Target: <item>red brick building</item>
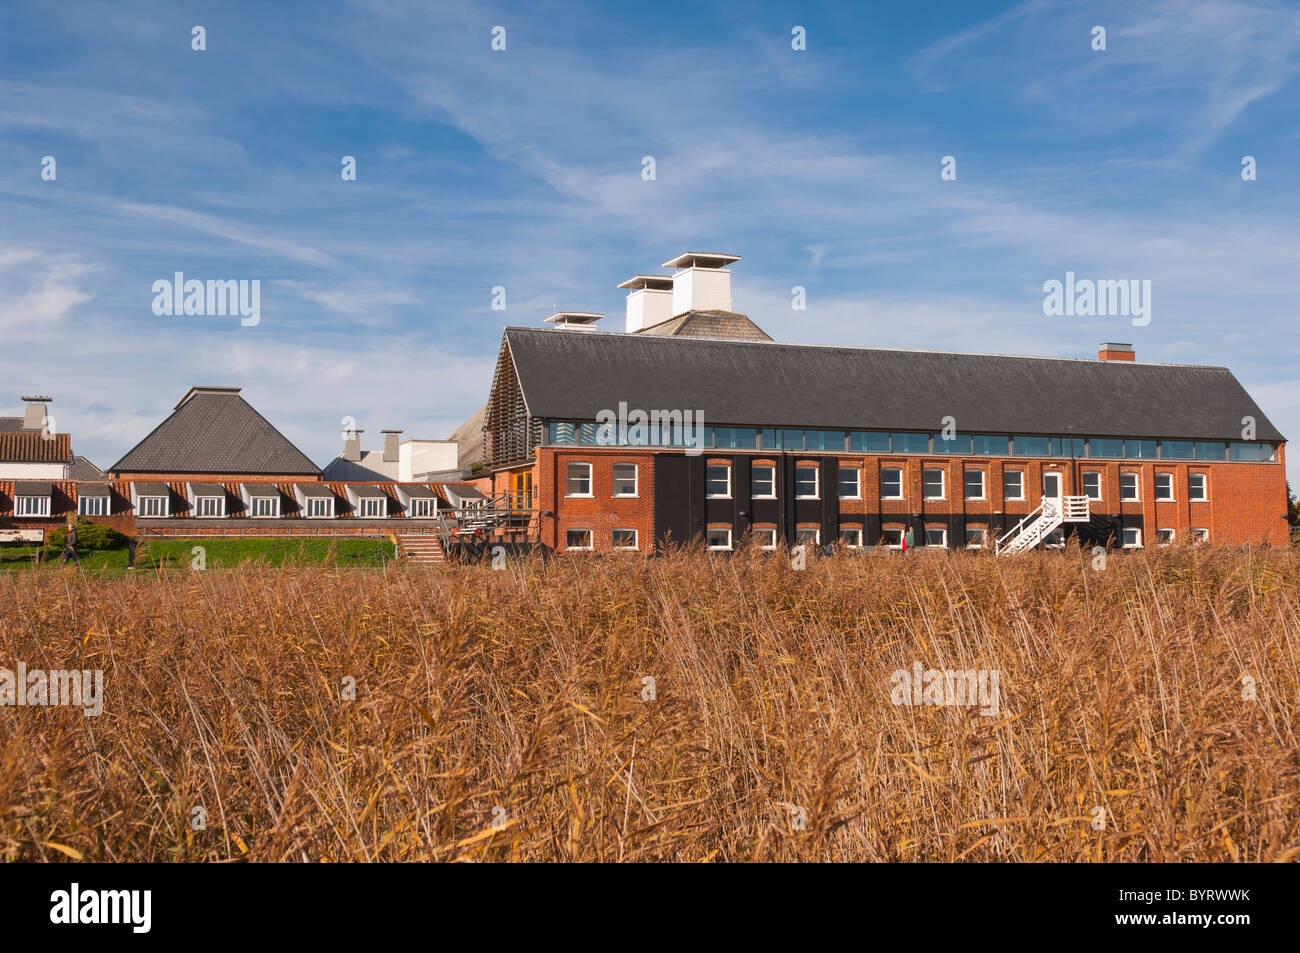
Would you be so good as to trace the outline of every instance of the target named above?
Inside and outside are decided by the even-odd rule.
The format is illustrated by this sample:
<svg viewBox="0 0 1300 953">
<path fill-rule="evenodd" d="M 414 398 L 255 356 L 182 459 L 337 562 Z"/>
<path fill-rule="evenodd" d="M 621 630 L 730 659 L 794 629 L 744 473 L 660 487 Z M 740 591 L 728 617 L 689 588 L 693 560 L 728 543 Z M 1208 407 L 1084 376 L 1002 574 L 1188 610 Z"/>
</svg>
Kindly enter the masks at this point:
<svg viewBox="0 0 1300 953">
<path fill-rule="evenodd" d="M 669 540 L 703 539 L 712 549 L 730 550 L 747 540 L 771 548 L 788 545 L 901 546 L 909 531 L 917 546 L 1065 545 L 1066 540 L 1131 547 L 1186 541 L 1227 545 L 1288 543 L 1284 439 L 1226 367 L 1137 362 L 1131 345 L 1107 342 L 1094 360 L 774 343 L 732 308 L 726 268 L 736 256 L 689 254 L 666 262 L 676 273 L 630 280 L 627 333 L 595 332 L 596 314 L 562 313 L 549 319 L 554 329 L 506 328 L 484 417 L 483 456 L 497 492 L 514 492 L 536 512 L 535 535 L 542 544 L 560 551 L 649 551 Z"/>
</svg>

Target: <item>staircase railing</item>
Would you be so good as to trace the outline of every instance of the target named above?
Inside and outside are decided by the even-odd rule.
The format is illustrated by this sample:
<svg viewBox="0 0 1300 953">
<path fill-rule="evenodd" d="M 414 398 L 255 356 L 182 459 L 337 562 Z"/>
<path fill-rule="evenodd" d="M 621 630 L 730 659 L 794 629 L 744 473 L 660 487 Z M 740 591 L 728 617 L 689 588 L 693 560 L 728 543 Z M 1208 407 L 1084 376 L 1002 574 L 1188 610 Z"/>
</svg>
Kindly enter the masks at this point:
<svg viewBox="0 0 1300 953">
<path fill-rule="evenodd" d="M 1044 497 L 1038 507 L 1026 516 L 1011 530 L 997 540 L 994 551 L 999 555 L 1019 553 L 1034 548 L 1064 522 L 1089 522 L 1091 518 L 1089 497 L 1085 496 L 1067 496 L 1063 497 Z"/>
</svg>

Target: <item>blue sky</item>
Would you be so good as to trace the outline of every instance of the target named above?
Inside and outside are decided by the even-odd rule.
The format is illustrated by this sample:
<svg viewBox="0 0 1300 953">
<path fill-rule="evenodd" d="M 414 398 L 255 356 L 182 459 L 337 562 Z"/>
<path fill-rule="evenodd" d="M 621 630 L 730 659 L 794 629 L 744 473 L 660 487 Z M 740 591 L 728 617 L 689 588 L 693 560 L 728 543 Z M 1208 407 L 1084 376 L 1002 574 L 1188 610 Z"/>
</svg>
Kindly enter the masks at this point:
<svg viewBox="0 0 1300 953">
<path fill-rule="evenodd" d="M 689 249 L 735 253 L 733 301 L 778 340 L 1094 357 L 1100 340 L 1133 341 L 1141 360 L 1229 365 L 1284 434 L 1300 435 L 1300 374 L 1293 340 L 1300 279 L 1300 8 L 1265 2 L 824 4 L 312 3 L 5 3 L 0 16 L 0 375 L 11 414 L 21 393 L 51 393 L 58 429 L 72 432 L 76 450 L 107 466 L 155 426 L 191 384 L 232 384 L 319 464 L 338 453 L 340 418 L 352 415 L 375 447 L 382 427 L 442 439 L 485 399 L 503 326 L 538 325 L 554 308 L 606 312 L 612 330 L 622 329 L 623 279 Z M 1151 279 L 1153 320 L 1144 328 L 1117 317 L 1044 317 L 1042 283 L 1069 270 L 1082 277 Z M 155 317 L 152 283 L 179 270 L 188 277 L 261 280 L 262 321 L 252 328 L 226 317 Z M 341 180 L 342 156 L 357 157 L 357 181 Z M 940 180 L 942 156 L 957 158 L 957 180 Z M 791 310 L 792 286 L 807 288 L 807 311 Z M 1256 157 L 1258 180 L 1242 181 L 1242 156 Z M 495 285 L 507 288 L 507 311 L 490 309 Z M 491 29 L 506 27 L 506 51 L 491 50 Z M 44 155 L 56 157 L 57 180 L 41 180 Z M 793 26 L 806 28 L 807 50 L 791 50 Z M 206 51 L 191 50 L 193 26 L 206 28 Z M 1090 48 L 1095 25 L 1107 28 L 1105 52 Z M 642 180 L 642 156 L 656 157 L 656 180 Z"/>
</svg>

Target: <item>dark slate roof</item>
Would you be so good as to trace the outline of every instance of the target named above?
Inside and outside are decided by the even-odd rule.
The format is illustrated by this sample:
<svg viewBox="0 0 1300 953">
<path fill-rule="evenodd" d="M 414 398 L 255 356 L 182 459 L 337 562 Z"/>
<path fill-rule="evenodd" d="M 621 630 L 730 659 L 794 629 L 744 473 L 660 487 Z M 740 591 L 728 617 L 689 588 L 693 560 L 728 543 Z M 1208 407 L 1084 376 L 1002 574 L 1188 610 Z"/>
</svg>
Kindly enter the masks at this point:
<svg viewBox="0 0 1300 953">
<path fill-rule="evenodd" d="M 958 432 L 1097 435 L 1154 438 L 1241 440 L 1242 417 L 1255 417 L 1257 439 L 1270 442 L 1284 439 L 1226 367 L 944 352 L 721 341 L 598 332 L 579 334 L 513 326 L 505 332 L 529 412 L 535 417 L 594 421 L 601 410 L 617 410 L 622 400 L 633 410 L 702 410 L 705 424 L 825 428 L 938 431 L 945 416 L 954 416 Z"/>
<path fill-rule="evenodd" d="M 78 480 L 103 480 L 106 474 L 84 456 L 76 455 L 69 471 L 69 479 Z"/>
<path fill-rule="evenodd" d="M 157 496 L 170 495 L 170 490 L 168 486 L 165 482 L 134 482 L 133 486 L 136 496 Z"/>
<path fill-rule="evenodd" d="M 107 497 L 111 496 L 111 484 L 104 482 L 80 482 L 76 490 L 78 497 Z"/>
<path fill-rule="evenodd" d="M 45 481 L 39 481 L 22 480 L 14 482 L 14 496 L 49 496 L 53 490 L 53 482 Z"/>
<path fill-rule="evenodd" d="M 394 479 L 398 468 L 396 462 L 390 462 L 387 467 L 376 468 L 366 464 L 383 464 L 382 451 L 368 451 L 363 453 L 361 462 L 345 460 L 341 455 L 328 462 L 322 474 L 322 479 L 331 482 L 389 481 Z"/>
<path fill-rule="evenodd" d="M 399 485 L 404 493 L 412 499 L 438 499 L 437 493 L 428 484 L 423 484 L 406 483 Z"/>
<path fill-rule="evenodd" d="M 274 484 L 262 483 L 246 483 L 241 483 L 241 488 L 251 498 L 262 498 L 277 497 L 281 494 L 279 490 Z"/>
<path fill-rule="evenodd" d="M 388 496 L 383 489 L 374 485 L 359 484 L 357 485 L 351 485 L 350 489 L 358 497 L 376 498 Z"/>
<path fill-rule="evenodd" d="M 190 483 L 190 490 L 196 497 L 201 496 L 219 496 L 224 497 L 225 493 L 225 489 L 222 485 L 215 483 L 199 483 Z"/>
<path fill-rule="evenodd" d="M 324 484 L 312 484 L 300 483 L 295 485 L 296 489 L 300 491 L 304 498 L 326 498 L 333 497 L 334 493 L 328 485 Z"/>
<path fill-rule="evenodd" d="M 445 489 L 452 491 L 459 499 L 485 499 L 484 494 L 471 484 L 446 484 Z"/>
<path fill-rule="evenodd" d="M 160 425 L 109 469 L 117 472 L 193 473 L 261 473 L 319 475 L 320 470 L 237 393 L 192 392 Z"/>
</svg>

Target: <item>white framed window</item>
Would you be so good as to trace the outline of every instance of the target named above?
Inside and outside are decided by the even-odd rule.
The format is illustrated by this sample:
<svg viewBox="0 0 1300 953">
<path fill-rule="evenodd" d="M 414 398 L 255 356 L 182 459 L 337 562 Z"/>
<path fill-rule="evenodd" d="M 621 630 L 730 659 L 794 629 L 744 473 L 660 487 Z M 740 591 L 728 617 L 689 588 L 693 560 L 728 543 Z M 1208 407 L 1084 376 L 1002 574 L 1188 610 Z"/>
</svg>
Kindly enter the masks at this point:
<svg viewBox="0 0 1300 953">
<path fill-rule="evenodd" d="M 415 498 L 411 500 L 409 514 L 413 518 L 429 518 L 436 515 L 436 500 L 428 498 Z"/>
<path fill-rule="evenodd" d="M 1142 532 L 1140 528 L 1123 528 L 1121 536 L 1123 548 L 1141 548 L 1142 544 L 1141 540 Z"/>
<path fill-rule="evenodd" d="M 1175 536 L 1175 530 L 1172 528 L 1161 528 L 1157 530 L 1157 541 L 1159 546 L 1166 546 L 1174 542 Z"/>
<path fill-rule="evenodd" d="M 775 482 L 775 467 L 770 465 L 756 465 L 751 468 L 751 499 L 776 499 Z"/>
<path fill-rule="evenodd" d="M 1209 541 L 1209 529 L 1201 527 L 1194 527 L 1190 529 L 1190 537 L 1193 543 L 1205 543 Z"/>
<path fill-rule="evenodd" d="M 1059 549 L 1064 548 L 1065 544 L 1064 532 L 1060 527 L 1050 532 L 1044 539 L 1044 546 L 1047 548 Z"/>
<path fill-rule="evenodd" d="M 109 498 L 105 496 L 85 496 L 78 499 L 78 515 L 101 516 L 109 515 Z"/>
<path fill-rule="evenodd" d="M 196 498 L 195 513 L 197 517 L 204 518 L 225 517 L 225 497 L 209 496 L 200 496 Z"/>
<path fill-rule="evenodd" d="M 164 496 L 140 496 L 138 500 L 138 516 L 149 518 L 165 518 L 168 514 L 168 498 Z"/>
<path fill-rule="evenodd" d="M 279 497 L 270 497 L 256 496 L 250 498 L 250 504 L 249 511 L 251 516 L 255 518 L 275 518 L 279 516 Z M 367 512 L 367 503 L 384 504 L 386 500 L 375 498 L 362 498 L 363 515 L 370 516 L 382 516 L 384 512 Z"/>
<path fill-rule="evenodd" d="M 566 550 L 573 551 L 588 551 L 592 549 L 592 543 L 593 535 L 591 529 L 568 529 L 565 536 L 566 544 Z"/>
<path fill-rule="evenodd" d="M 306 499 L 306 516 L 309 518 L 333 518 L 333 500 L 330 498 L 318 497 L 310 497 Z"/>
<path fill-rule="evenodd" d="M 638 550 L 638 531 L 635 529 L 614 529 L 612 532 L 612 548 L 616 550 Z"/>
<path fill-rule="evenodd" d="M 711 498 L 731 498 L 731 468 L 729 464 L 708 464 L 706 468 L 706 497 Z M 730 548 L 729 542 L 726 548 Z"/>
<path fill-rule="evenodd" d="M 839 467 L 839 499 L 861 499 L 860 476 L 860 470 L 856 467 Z"/>
<path fill-rule="evenodd" d="M 927 500 L 941 500 L 945 498 L 945 476 L 943 468 L 924 468 L 923 473 L 923 498 Z"/>
<path fill-rule="evenodd" d="M 50 498 L 47 494 L 39 496 L 16 496 L 14 500 L 14 515 L 24 517 L 48 517 L 50 513 Z"/>
<path fill-rule="evenodd" d="M 1191 501 L 1204 501 L 1208 500 L 1207 482 L 1207 474 L 1203 473 L 1189 473 L 1188 478 L 1188 499 Z"/>
<path fill-rule="evenodd" d="M 795 492 L 796 499 L 819 499 L 819 467 L 803 465 L 795 468 Z"/>
<path fill-rule="evenodd" d="M 385 518 L 387 497 L 362 497 L 359 501 L 359 517 L 364 518 Z M 256 505 L 260 498 L 254 498 L 254 516 L 259 515 L 256 510 Z"/>
<path fill-rule="evenodd" d="M 842 528 L 840 532 L 840 540 L 842 544 L 848 548 L 855 549 L 862 547 L 863 532 L 861 528 Z"/>
<path fill-rule="evenodd" d="M 1155 473 L 1155 500 L 1160 501 L 1170 501 L 1174 500 L 1173 489 L 1173 473 Z"/>
<path fill-rule="evenodd" d="M 1084 495 L 1091 500 L 1101 500 L 1101 473 L 1097 471 L 1084 471 L 1081 475 L 1082 490 Z"/>
<path fill-rule="evenodd" d="M 1024 471 L 1007 469 L 1003 473 L 1003 495 L 1005 500 L 1024 500 Z"/>
<path fill-rule="evenodd" d="M 566 465 L 566 497 L 592 497 L 592 467 L 590 463 L 580 462 L 571 462 Z"/>
<path fill-rule="evenodd" d="M 904 531 L 900 528 L 882 528 L 880 544 L 893 549 L 901 549 L 904 538 Z"/>
<path fill-rule="evenodd" d="M 706 531 L 706 543 L 709 550 L 716 551 L 731 550 L 732 546 L 732 532 L 730 528 L 711 528 Z"/>
<path fill-rule="evenodd" d="M 976 549 L 982 548 L 986 545 L 987 531 L 986 527 L 967 527 L 965 531 L 966 545 L 967 548 Z"/>
<path fill-rule="evenodd" d="M 638 497 L 638 466 L 634 463 L 614 463 L 613 468 L 613 480 L 612 493 L 613 497 Z"/>
<path fill-rule="evenodd" d="M 773 528 L 755 528 L 750 531 L 753 542 L 760 548 L 766 550 L 774 550 L 776 547 L 776 530 Z"/>
<path fill-rule="evenodd" d="M 936 527 L 926 527 L 924 533 L 926 546 L 934 548 L 947 548 L 947 532 L 946 528 Z"/>
<path fill-rule="evenodd" d="M 981 469 L 966 469 L 964 473 L 964 494 L 966 500 L 983 500 L 985 496 L 985 472 Z"/>
<path fill-rule="evenodd" d="M 811 527 L 796 528 L 796 545 L 811 546 L 819 545 L 820 541 L 820 529 Z"/>
<path fill-rule="evenodd" d="M 1139 501 L 1139 473 L 1132 471 L 1126 471 L 1120 473 L 1120 500 L 1126 502 Z"/>
<path fill-rule="evenodd" d="M 902 469 L 894 467 L 885 467 L 880 470 L 881 494 L 881 499 L 903 499 Z"/>
</svg>

